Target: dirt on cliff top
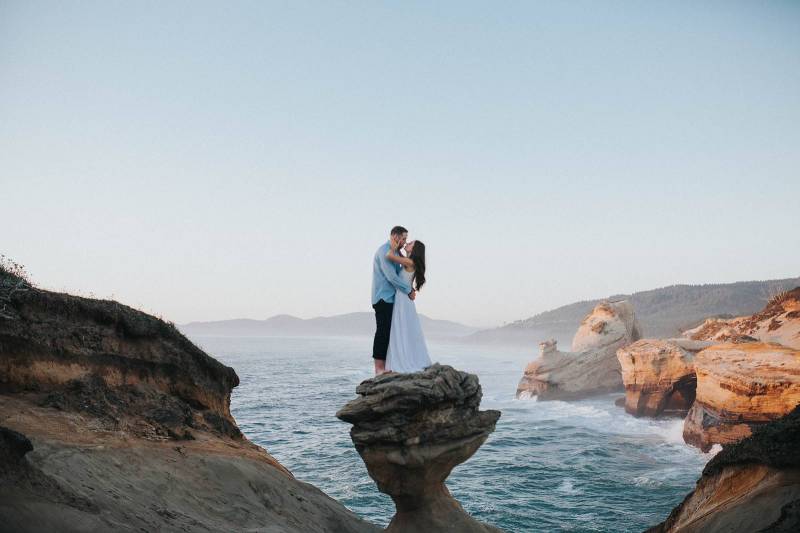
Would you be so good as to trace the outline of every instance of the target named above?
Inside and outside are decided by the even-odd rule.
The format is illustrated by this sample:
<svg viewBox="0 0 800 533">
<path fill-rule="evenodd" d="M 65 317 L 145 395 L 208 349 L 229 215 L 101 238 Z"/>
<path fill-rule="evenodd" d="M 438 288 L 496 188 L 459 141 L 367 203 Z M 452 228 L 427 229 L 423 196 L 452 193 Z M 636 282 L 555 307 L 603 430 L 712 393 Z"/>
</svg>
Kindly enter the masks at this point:
<svg viewBox="0 0 800 533">
<path fill-rule="evenodd" d="M 718 342 L 743 343 L 754 342 L 759 339 L 741 333 L 737 330 L 739 326 L 732 324 L 727 320 L 715 319 L 708 319 L 691 334 L 690 340 L 708 340 L 712 339 Z"/>
<path fill-rule="evenodd" d="M 779 342 L 786 342 L 780 336 L 792 335 L 790 331 L 781 334 L 777 333 L 781 329 L 800 318 L 800 287 L 774 295 L 762 310 L 752 315 L 728 319 L 718 318 L 708 318 L 701 324 L 691 329 L 685 330 L 684 334 L 695 340 L 713 340 L 721 342 L 747 343 L 759 340 L 775 340 Z M 778 336 L 769 336 L 769 332 L 775 332 Z"/>
<path fill-rule="evenodd" d="M 115 301 L 89 298 L 39 289 L 23 277 L 0 267 L 0 341 L 7 345 L 16 340 L 11 347 L 18 348 L 17 344 L 23 341 L 44 344 L 49 348 L 84 353 L 93 351 L 110 353 L 121 351 L 107 337 L 111 335 L 132 341 L 143 340 L 160 342 L 172 352 L 183 352 L 203 369 L 208 378 L 221 381 L 225 386 L 232 388 L 239 384 L 238 377 L 234 371 L 207 354 L 191 342 L 171 323 Z M 154 357 L 149 353 L 140 350 L 135 356 L 145 359 Z M 0 343 L 0 351 L 7 347 Z"/>
<path fill-rule="evenodd" d="M 744 319 L 740 327 L 742 331 L 747 332 L 753 331 L 766 321 L 770 320 L 774 321 L 775 317 L 788 312 L 795 312 L 800 311 L 800 286 L 793 289 L 777 294 L 770 299 L 763 310 L 751 316 Z M 770 329 L 776 329 L 771 326 Z"/>
</svg>

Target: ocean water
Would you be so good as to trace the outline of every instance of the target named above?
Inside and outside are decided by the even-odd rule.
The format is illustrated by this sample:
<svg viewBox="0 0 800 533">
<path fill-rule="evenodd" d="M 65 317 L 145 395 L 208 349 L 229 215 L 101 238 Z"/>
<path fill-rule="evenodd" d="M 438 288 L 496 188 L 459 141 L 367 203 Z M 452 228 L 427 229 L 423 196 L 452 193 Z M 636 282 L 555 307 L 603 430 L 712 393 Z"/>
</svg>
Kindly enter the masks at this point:
<svg viewBox="0 0 800 533">
<path fill-rule="evenodd" d="M 682 443 L 682 421 L 635 419 L 613 404 L 619 393 L 576 402 L 518 400 L 513 397 L 525 364 L 537 354 L 532 350 L 493 348 L 429 342 L 432 360 L 478 374 L 483 388 L 482 409 L 497 409 L 503 412 L 495 431 L 471 459 L 456 468 L 446 482 L 451 492 L 472 516 L 511 532 L 638 532 L 663 520 L 692 488 L 709 456 Z M 252 440 L 265 448 L 299 479 L 316 486 L 364 518 L 384 527 L 395 511 L 391 499 L 378 491 L 349 438 L 350 425 L 336 419 L 335 412 L 355 395 L 356 384 L 372 376 L 371 338 L 231 338 L 197 337 L 192 340 L 238 372 L 241 382 L 232 395 L 232 412 L 243 432 Z"/>
</svg>

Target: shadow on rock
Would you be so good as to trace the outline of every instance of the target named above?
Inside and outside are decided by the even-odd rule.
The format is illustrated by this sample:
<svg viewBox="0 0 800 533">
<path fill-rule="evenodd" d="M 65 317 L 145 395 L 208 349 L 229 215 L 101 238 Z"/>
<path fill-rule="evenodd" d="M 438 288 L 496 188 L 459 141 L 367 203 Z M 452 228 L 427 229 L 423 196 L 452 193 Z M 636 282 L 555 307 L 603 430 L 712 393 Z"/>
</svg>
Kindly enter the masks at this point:
<svg viewBox="0 0 800 533">
<path fill-rule="evenodd" d="M 360 397 L 348 403 L 337 413 L 337 417 L 352 424 L 351 437 L 371 476 L 376 482 L 380 491 L 390 495 L 395 503 L 397 512 L 386 530 L 392 532 L 437 532 L 441 531 L 478 532 L 495 532 L 499 529 L 474 520 L 450 494 L 444 482 L 454 467 L 470 458 L 494 430 L 501 413 L 495 410 L 478 411 L 482 393 L 477 376 L 443 365 L 435 364 L 420 372 L 407 374 L 387 373 L 362 382 L 356 390 Z"/>
</svg>

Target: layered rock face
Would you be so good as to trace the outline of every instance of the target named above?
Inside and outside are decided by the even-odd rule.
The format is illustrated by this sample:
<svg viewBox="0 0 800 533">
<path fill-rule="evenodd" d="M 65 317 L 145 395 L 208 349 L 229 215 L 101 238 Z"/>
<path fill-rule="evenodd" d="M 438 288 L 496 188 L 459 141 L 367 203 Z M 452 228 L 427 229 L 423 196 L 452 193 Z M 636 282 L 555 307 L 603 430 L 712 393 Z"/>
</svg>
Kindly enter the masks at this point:
<svg viewBox="0 0 800 533">
<path fill-rule="evenodd" d="M 682 339 L 670 339 L 664 340 L 644 339 L 617 350 L 617 357 L 621 367 L 626 396 L 624 405 L 626 412 L 635 416 L 648 416 L 652 417 L 665 416 L 685 416 L 694 402 L 697 382 L 694 367 L 694 358 L 697 352 L 712 343 Z"/>
<path fill-rule="evenodd" d="M 684 332 L 684 336 L 696 340 L 708 340 L 720 343 L 761 341 L 777 343 L 800 350 L 800 287 L 791 290 L 777 295 L 770 300 L 765 309 L 756 314 L 727 320 L 717 319 L 709 319 L 696 328 Z"/>
<path fill-rule="evenodd" d="M 725 445 L 739 440 L 750 435 L 753 427 L 782 417 L 800 404 L 800 351 L 776 344 L 756 343 L 736 344 L 732 343 L 709 347 L 698 354 L 694 364 L 697 377 L 697 388 L 696 399 L 686 418 L 683 435 L 686 442 L 707 451 L 716 443 Z"/>
<path fill-rule="evenodd" d="M 684 426 L 684 441 L 707 451 L 715 444 L 730 444 L 750 435 L 753 427 L 776 419 L 791 411 L 800 401 L 800 351 L 795 347 L 800 315 L 800 288 L 775 296 L 762 311 L 751 316 L 728 320 L 710 319 L 697 328 L 687 331 L 684 339 L 642 340 L 617 351 L 626 390 L 625 407 L 627 412 L 637 416 L 686 415 Z M 761 342 L 757 339 L 780 340 L 786 345 L 769 342 Z"/>
<path fill-rule="evenodd" d="M 450 494 L 444 482 L 454 467 L 471 457 L 495 428 L 500 412 L 492 410 L 478 411 L 482 392 L 477 376 L 456 370 L 451 367 L 435 364 L 421 372 L 408 374 L 387 373 L 361 383 L 356 390 L 360 397 L 348 403 L 337 413 L 337 417 L 352 424 L 351 438 L 380 491 L 390 495 L 395 503 L 397 511 L 386 531 L 415 533 L 449 531 L 482 533 L 500 530 L 472 519 Z"/>
<path fill-rule="evenodd" d="M 743 532 L 789 532 L 800 531 L 800 425 L 800 406 L 785 417 L 755 429 L 752 436 L 726 447 L 707 464 L 695 489 L 671 513 L 666 521 L 650 529 L 646 533 Z"/>
<path fill-rule="evenodd" d="M 229 410 L 230 392 L 239 382 L 234 371 L 206 354 L 177 331 L 171 324 L 113 301 L 103 301 L 44 291 L 25 284 L 5 306 L 0 322 L 0 387 L 9 392 L 35 391 L 48 394 L 43 401 L 56 408 L 81 410 L 100 415 L 117 425 L 139 433 L 168 438 L 171 431 L 187 426 L 217 431 L 230 436 L 238 436 L 239 432 Z M 128 420 L 125 414 L 141 413 L 137 420 Z M 4 277 L 6 285 L 13 283 L 9 277 Z"/>
<path fill-rule="evenodd" d="M 343 531 L 359 532 L 378 531 L 314 487 L 298 481 L 266 451 L 245 439 L 229 411 L 230 392 L 239 383 L 235 372 L 203 352 L 165 322 L 115 302 L 93 300 L 40 290 L 0 269 L 0 524 L 11 531 L 233 531 L 254 530 L 316 532 Z"/>
<path fill-rule="evenodd" d="M 562 352 L 557 350 L 555 341 L 540 343 L 541 355 L 527 366 L 519 383 L 516 394 L 518 398 L 537 397 L 541 400 L 561 400 L 576 399 L 602 393 L 621 390 L 623 385 L 619 362 L 616 356 L 616 350 L 640 338 L 639 328 L 631 304 L 626 301 L 608 303 L 601 303 L 583 320 L 573 340 L 573 352 Z"/>
</svg>

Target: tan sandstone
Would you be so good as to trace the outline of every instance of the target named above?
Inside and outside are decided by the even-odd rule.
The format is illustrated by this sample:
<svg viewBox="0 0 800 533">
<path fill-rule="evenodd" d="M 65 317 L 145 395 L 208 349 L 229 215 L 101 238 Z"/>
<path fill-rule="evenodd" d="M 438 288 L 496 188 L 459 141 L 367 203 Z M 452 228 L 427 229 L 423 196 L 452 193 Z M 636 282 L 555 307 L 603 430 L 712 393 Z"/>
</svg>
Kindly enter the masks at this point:
<svg viewBox="0 0 800 533">
<path fill-rule="evenodd" d="M 695 399 L 696 380 L 694 368 L 694 357 L 697 352 L 712 343 L 682 339 L 644 339 L 617 350 L 617 358 L 620 364 L 625 391 L 625 411 L 635 416 L 685 416 Z"/>
<path fill-rule="evenodd" d="M 621 390 L 623 385 L 620 366 L 615 353 L 618 349 L 640 338 L 640 331 L 632 305 L 627 301 L 601 303 L 582 321 L 573 340 L 573 352 L 558 351 L 555 340 L 546 341 L 540 344 L 540 357 L 528 364 L 519 383 L 516 394 L 518 398 L 537 397 L 541 400 L 564 400 L 581 398 L 593 395 Z"/>
<path fill-rule="evenodd" d="M 745 342 L 757 340 L 764 342 L 775 342 L 793 348 L 800 349 L 800 287 L 777 295 L 771 299 L 763 310 L 751 316 L 744 316 L 726 320 L 713 318 L 707 320 L 698 327 L 684 332 L 684 336 L 694 340 L 705 340 L 717 342 Z"/>
<path fill-rule="evenodd" d="M 785 417 L 755 428 L 752 436 L 726 447 L 707 464 L 695 488 L 670 514 L 664 522 L 649 529 L 647 533 L 793 532 L 800 531 L 800 451 L 797 446 L 800 441 L 800 406 Z"/>
<path fill-rule="evenodd" d="M 707 451 L 714 444 L 730 444 L 750 435 L 753 427 L 782 417 L 800 404 L 800 350 L 769 343 L 749 343 L 741 344 L 729 343 L 709 347 L 699 353 L 694 362 L 697 379 L 696 399 L 685 420 L 683 436 L 685 441 Z"/>
</svg>

